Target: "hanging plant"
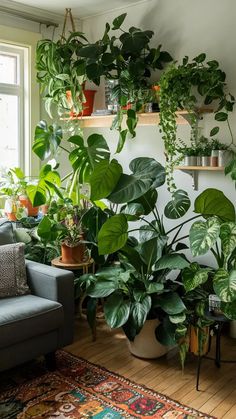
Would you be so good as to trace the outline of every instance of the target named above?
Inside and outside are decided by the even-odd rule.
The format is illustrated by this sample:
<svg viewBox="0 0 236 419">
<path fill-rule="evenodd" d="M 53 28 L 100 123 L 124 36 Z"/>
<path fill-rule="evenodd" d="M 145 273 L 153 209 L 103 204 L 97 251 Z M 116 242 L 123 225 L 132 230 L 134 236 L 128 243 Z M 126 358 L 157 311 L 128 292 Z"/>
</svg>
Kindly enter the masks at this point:
<svg viewBox="0 0 236 419">
<path fill-rule="evenodd" d="M 176 111 L 185 109 L 188 111 L 191 128 L 191 141 L 196 140 L 197 134 L 197 125 L 199 116 L 197 111 L 198 97 L 202 97 L 204 101 L 204 105 L 217 104 L 214 113 L 215 121 L 227 121 L 230 131 L 231 137 L 233 143 L 232 132 L 229 125 L 228 113 L 232 111 L 236 99 L 228 92 L 226 81 L 226 73 L 219 68 L 219 64 L 216 60 L 206 61 L 206 54 L 202 53 L 189 62 L 189 58 L 185 56 L 181 64 L 174 63 L 170 65 L 161 76 L 159 84 L 160 88 L 159 94 L 160 98 L 160 125 L 165 147 L 166 162 L 167 184 L 168 189 L 171 194 L 176 194 L 177 188 L 173 176 L 174 167 L 178 164 L 180 158 L 177 153 L 178 146 L 177 139 L 177 134 Z M 210 135 L 213 136 L 219 133 L 219 127 L 215 126 L 211 131 Z"/>
</svg>

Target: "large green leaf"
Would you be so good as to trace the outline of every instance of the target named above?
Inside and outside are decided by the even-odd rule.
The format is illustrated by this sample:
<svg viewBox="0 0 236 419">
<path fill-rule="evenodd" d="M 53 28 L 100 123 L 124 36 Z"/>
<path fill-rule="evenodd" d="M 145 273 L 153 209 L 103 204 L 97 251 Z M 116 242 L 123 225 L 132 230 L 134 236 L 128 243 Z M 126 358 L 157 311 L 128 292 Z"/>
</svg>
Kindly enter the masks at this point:
<svg viewBox="0 0 236 419">
<path fill-rule="evenodd" d="M 236 300 L 232 301 L 234 302 L 222 303 L 221 304 L 221 309 L 227 318 L 231 320 L 236 320 Z"/>
<path fill-rule="evenodd" d="M 32 203 L 33 206 L 37 206 L 45 204 L 47 202 L 48 196 L 52 196 L 55 192 L 60 198 L 64 199 L 58 187 L 60 187 L 61 183 L 60 174 L 56 171 L 51 169 L 51 165 L 47 164 L 41 168 L 38 181 L 36 184 L 28 185 L 26 188 L 27 195 Z"/>
<path fill-rule="evenodd" d="M 199 286 L 205 283 L 208 279 L 208 275 L 211 270 L 210 268 L 201 268 L 196 264 L 191 264 L 190 268 L 185 268 L 182 273 L 182 279 L 185 290 L 188 292 L 193 290 Z"/>
<path fill-rule="evenodd" d="M 60 145 L 62 138 L 62 131 L 61 127 L 54 124 L 48 126 L 46 121 L 42 120 L 37 125 L 35 130 L 34 143 L 32 148 L 36 155 L 42 160 L 55 155 L 57 150 Z"/>
<path fill-rule="evenodd" d="M 119 214 L 112 217 L 105 222 L 99 232 L 98 237 L 98 242 L 99 254 L 110 254 L 122 248 L 125 244 L 128 238 L 128 223 L 126 218 L 124 214 Z"/>
<path fill-rule="evenodd" d="M 158 226 L 156 221 L 152 221 L 150 224 L 141 226 L 139 232 L 139 242 L 142 243 L 143 243 L 154 238 L 158 238 L 161 237 L 162 240 L 166 239 L 166 236 L 160 236 L 160 232 L 159 231 Z"/>
<path fill-rule="evenodd" d="M 122 24 L 124 21 L 127 15 L 127 13 L 125 13 L 117 17 L 113 20 L 113 25 L 112 29 L 114 30 L 119 29 Z"/>
<path fill-rule="evenodd" d="M 227 261 L 230 256 L 235 249 L 236 247 L 236 224 L 232 222 L 228 222 L 221 225 L 220 234 L 220 236 L 222 244 L 222 250 L 226 260 Z"/>
<path fill-rule="evenodd" d="M 155 207 L 158 195 L 156 189 L 150 189 L 142 196 L 141 196 L 134 201 L 133 202 L 138 204 L 142 205 L 142 206 L 144 210 L 144 215 L 148 215 L 153 209 Z"/>
<path fill-rule="evenodd" d="M 150 270 L 152 267 L 157 261 L 161 257 L 163 249 L 166 243 L 166 237 L 161 237 L 161 236 L 157 238 L 155 237 L 151 239 L 141 243 L 136 247 L 136 249 L 139 253 L 141 258 Z"/>
<path fill-rule="evenodd" d="M 108 296 L 114 292 L 116 290 L 117 286 L 116 282 L 115 282 L 111 280 L 104 280 L 100 279 L 96 282 L 90 285 L 87 290 L 87 294 L 91 297 L 96 298 L 103 298 Z"/>
<path fill-rule="evenodd" d="M 116 328 L 120 327 L 125 324 L 128 320 L 130 312 L 130 302 L 125 300 L 124 300 L 123 296 L 118 294 L 114 294 L 108 298 L 104 306 L 104 312 L 106 320 L 108 324 L 111 328 Z"/>
<path fill-rule="evenodd" d="M 170 319 L 171 323 L 176 324 L 183 323 L 186 319 L 186 314 L 184 313 L 179 313 L 181 314 L 177 314 L 175 315 L 169 316 L 169 321 Z"/>
<path fill-rule="evenodd" d="M 213 279 L 213 283 L 214 291 L 223 302 L 231 302 L 235 300 L 236 300 L 236 270 L 231 271 L 230 273 L 224 269 L 220 269 L 216 271 L 216 272 Z"/>
<path fill-rule="evenodd" d="M 189 235 L 190 245 L 191 251 L 194 256 L 204 255 L 207 251 L 213 247 L 217 240 L 219 236 L 220 232 L 220 220 L 216 217 L 212 217 L 205 222 L 203 221 L 198 221 L 192 224 Z"/>
<path fill-rule="evenodd" d="M 102 135 L 97 134 L 93 134 L 88 137 L 87 142 L 88 146 L 86 146 L 82 137 L 78 136 L 73 136 L 68 139 L 68 141 L 77 147 L 69 154 L 69 159 L 72 166 L 74 170 L 79 172 L 79 181 L 81 184 L 85 182 L 89 181 L 91 175 L 95 167 L 101 160 L 105 159 L 109 159 L 110 155 L 109 149 L 105 139 Z"/>
<path fill-rule="evenodd" d="M 135 328 L 138 332 L 139 329 L 140 331 L 143 326 L 149 312 L 151 308 L 151 297 L 149 296 L 145 296 L 141 302 L 138 302 L 132 303 L 131 310 L 131 314 Z"/>
<path fill-rule="evenodd" d="M 176 325 L 170 322 L 169 318 L 167 317 L 165 317 L 163 321 L 156 329 L 155 334 L 158 341 L 162 344 L 166 346 L 172 346 L 176 345 L 175 335 Z"/>
<path fill-rule="evenodd" d="M 170 315 L 174 315 L 182 313 L 186 308 L 182 300 L 179 295 L 175 292 L 169 292 L 163 294 L 156 299 L 156 301 L 157 305 L 163 309 L 166 313 Z"/>
<path fill-rule="evenodd" d="M 122 172 L 122 168 L 117 160 L 113 159 L 110 163 L 109 160 L 102 160 L 96 165 L 94 170 L 90 178 L 91 192 L 91 200 L 98 200 L 107 197 L 112 191 L 116 185 L 119 179 Z"/>
<path fill-rule="evenodd" d="M 229 199 L 219 190 L 211 188 L 208 188 L 197 197 L 195 201 L 194 207 L 194 211 L 205 216 L 216 216 L 220 217 L 223 221 L 235 221 L 235 209 L 233 205 Z"/>
<path fill-rule="evenodd" d="M 165 206 L 164 213 L 167 218 L 172 219 L 177 219 L 183 216 L 187 212 L 190 207 L 191 203 L 187 193 L 183 190 L 176 190 L 172 195 L 172 200 Z"/>
<path fill-rule="evenodd" d="M 185 268 L 189 266 L 189 262 L 182 256 L 180 254 L 176 254 L 172 253 L 172 254 L 162 256 L 157 262 L 155 266 L 155 270 L 169 269 L 171 270 L 178 269 L 180 270 Z"/>
<path fill-rule="evenodd" d="M 164 168 L 155 160 L 151 158 L 146 158 L 137 158 L 131 161 L 130 168 L 133 174 L 129 175 L 125 174 L 122 174 L 113 192 L 108 197 L 111 202 L 118 203 L 124 203 L 128 202 L 133 201 L 145 194 L 154 184 L 159 186 L 163 184 L 165 180 Z"/>
<path fill-rule="evenodd" d="M 144 210 L 141 204 L 137 203 L 129 203 L 121 209 L 121 212 L 126 215 L 128 221 L 134 221 L 138 220 L 140 216 L 144 214 Z"/>
</svg>

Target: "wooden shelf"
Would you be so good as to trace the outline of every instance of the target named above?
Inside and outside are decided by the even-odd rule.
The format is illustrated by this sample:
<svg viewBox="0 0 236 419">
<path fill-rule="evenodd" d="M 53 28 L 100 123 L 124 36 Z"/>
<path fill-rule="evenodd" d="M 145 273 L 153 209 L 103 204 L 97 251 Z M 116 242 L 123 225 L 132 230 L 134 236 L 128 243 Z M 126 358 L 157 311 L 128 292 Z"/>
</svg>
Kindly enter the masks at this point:
<svg viewBox="0 0 236 419">
<path fill-rule="evenodd" d="M 177 166 L 174 168 L 178 170 L 189 171 L 224 171 L 225 167 L 221 167 L 217 166 L 218 167 L 206 166 Z"/>
<path fill-rule="evenodd" d="M 112 122 L 116 114 L 111 115 L 101 115 L 91 116 L 77 117 L 63 118 L 63 120 L 77 120 L 81 121 L 81 127 L 85 128 L 100 127 L 111 127 Z M 159 124 L 160 120 L 160 113 L 143 113 L 137 114 L 138 118 L 138 125 L 141 126 L 155 125 Z M 184 125 L 188 124 L 187 118 L 188 112 L 184 110 L 176 112 L 176 121 L 178 125 Z M 124 116 L 126 115 L 124 112 Z"/>
</svg>

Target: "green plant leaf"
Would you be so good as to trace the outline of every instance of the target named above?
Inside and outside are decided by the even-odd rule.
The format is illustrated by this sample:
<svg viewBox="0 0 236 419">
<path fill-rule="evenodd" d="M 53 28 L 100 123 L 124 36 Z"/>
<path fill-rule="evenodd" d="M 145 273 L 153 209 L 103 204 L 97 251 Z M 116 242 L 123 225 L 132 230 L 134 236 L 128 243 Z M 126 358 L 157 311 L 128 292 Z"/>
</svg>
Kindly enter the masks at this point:
<svg viewBox="0 0 236 419">
<path fill-rule="evenodd" d="M 122 168 L 118 162 L 114 159 L 110 162 L 106 159 L 100 161 L 96 166 L 90 178 L 91 192 L 91 200 L 98 200 L 107 197 L 112 191 L 116 185 L 119 179 L 122 172 Z"/>
<path fill-rule="evenodd" d="M 210 268 L 197 268 L 199 267 L 194 264 L 190 264 L 192 265 L 188 268 L 185 268 L 182 272 L 182 280 L 184 287 L 187 292 L 189 292 L 193 290 L 199 286 L 205 283 L 208 279 L 208 275 L 211 270 Z"/>
<path fill-rule="evenodd" d="M 211 137 L 216 135 L 216 133 L 217 135 L 219 131 L 219 127 L 215 127 L 210 131 L 210 135 Z"/>
<path fill-rule="evenodd" d="M 165 176 L 164 174 L 164 168 L 157 162 L 151 158 L 143 158 L 135 158 L 130 164 L 130 169 L 134 173 L 130 175 L 122 174 L 113 192 L 108 197 L 109 200 L 114 203 L 124 203 L 128 202 L 133 201 L 145 194 L 153 185 L 154 183 L 160 185 L 164 183 Z"/>
<path fill-rule="evenodd" d="M 183 190 L 176 190 L 172 195 L 172 200 L 165 206 L 164 213 L 167 218 L 172 219 L 177 219 L 181 217 L 186 214 L 186 213 L 190 207 L 191 203 L 189 198 L 187 192 Z"/>
<path fill-rule="evenodd" d="M 112 23 L 113 23 L 112 31 L 113 30 L 119 29 L 122 24 L 124 21 L 127 15 L 127 13 L 123 13 L 125 14 L 122 14 L 114 19 Z"/>
<path fill-rule="evenodd" d="M 216 216 L 220 217 L 224 221 L 235 221 L 235 209 L 233 205 L 229 199 L 219 190 L 211 188 L 208 188 L 197 197 L 195 201 L 194 208 L 194 212 L 201 214 L 204 216 Z"/>
<path fill-rule="evenodd" d="M 91 297 L 96 298 L 103 298 L 108 296 L 113 293 L 116 289 L 117 288 L 117 284 L 113 281 L 108 279 L 105 280 L 99 279 L 95 282 L 89 286 L 87 290 L 87 294 Z"/>
<path fill-rule="evenodd" d="M 118 294 L 114 294 L 108 298 L 104 306 L 104 312 L 106 320 L 108 324 L 111 328 L 117 328 L 123 326 L 128 320 L 130 313 L 130 302 L 125 300 L 124 300 L 123 296 Z"/>
<path fill-rule="evenodd" d="M 79 136 L 73 136 L 68 139 L 68 141 L 77 147 L 69 154 L 69 159 L 72 166 L 74 170 L 79 172 L 79 182 L 82 184 L 89 181 L 91 174 L 95 167 L 101 160 L 105 159 L 109 159 L 110 155 L 109 149 L 105 139 L 102 135 L 96 134 L 92 134 L 88 137 L 87 141 L 88 147 L 85 146 L 83 138 Z"/>
<path fill-rule="evenodd" d="M 214 246 L 219 236 L 220 232 L 220 220 L 216 217 L 212 217 L 205 222 L 203 221 L 198 221 L 192 224 L 190 231 L 189 237 L 190 243 L 190 247 L 193 257 L 203 255 Z"/>
<path fill-rule="evenodd" d="M 221 224 L 220 235 L 222 246 L 222 251 L 225 257 L 226 261 L 227 261 L 236 247 L 236 224 L 232 222 Z"/>
<path fill-rule="evenodd" d="M 151 268 L 160 258 L 162 254 L 163 249 L 166 243 L 166 237 L 162 237 L 160 236 L 157 238 L 155 237 L 151 239 L 141 243 L 136 247 L 136 249 L 139 253 L 141 258 L 150 270 Z"/>
<path fill-rule="evenodd" d="M 215 120 L 220 121 L 226 121 L 228 118 L 228 114 L 224 112 L 219 112 L 215 114 Z"/>
<path fill-rule="evenodd" d="M 199 54 L 198 56 L 193 59 L 193 61 L 197 62 L 198 63 L 202 63 L 206 58 L 206 54 L 204 53 Z"/>
<path fill-rule="evenodd" d="M 124 146 L 128 131 L 128 129 L 125 129 L 119 132 L 119 139 L 116 151 L 116 153 L 120 153 L 122 150 Z"/>
<path fill-rule="evenodd" d="M 143 326 L 147 318 L 147 316 L 151 308 L 151 297 L 149 296 L 145 296 L 142 300 L 141 302 L 136 302 L 132 303 L 130 316 L 131 314 L 132 318 L 136 331 L 140 331 Z"/>
<path fill-rule="evenodd" d="M 158 341 L 163 345 L 168 346 L 172 346 L 176 345 L 176 341 L 175 336 L 176 325 L 170 322 L 168 317 L 165 317 L 163 321 L 156 329 L 155 334 Z"/>
<path fill-rule="evenodd" d="M 231 320 L 236 320 L 236 300 L 227 303 L 221 302 L 221 309 L 226 317 Z"/>
<path fill-rule="evenodd" d="M 60 145 L 62 138 L 62 131 L 61 127 L 55 124 L 48 126 L 46 121 L 42 120 L 37 125 L 35 130 L 34 141 L 32 148 L 36 155 L 42 160 L 46 159 L 51 156 L 55 155 L 57 150 Z"/>
<path fill-rule="evenodd" d="M 231 271 L 230 273 L 227 271 L 223 269 L 218 269 L 215 274 L 213 280 L 213 287 L 215 292 L 221 300 L 221 301 L 226 302 L 231 302 L 235 300 L 236 300 L 236 270 Z"/>
<path fill-rule="evenodd" d="M 33 206 L 38 206 L 42 205 L 46 203 L 46 199 L 45 184 L 43 181 L 38 181 L 40 182 L 36 185 L 28 185 L 26 188 L 27 195 L 29 198 Z"/>
<path fill-rule="evenodd" d="M 162 283 L 152 282 L 150 283 L 149 283 L 146 289 L 146 292 L 149 294 L 160 293 L 164 288 L 164 284 Z"/>
<path fill-rule="evenodd" d="M 141 204 L 141 205 L 144 210 L 143 214 L 146 215 L 148 215 L 154 208 L 156 204 L 158 195 L 156 190 L 154 189 L 150 189 L 143 195 L 133 201 L 129 202 L 132 203 L 134 203 Z"/>
<path fill-rule="evenodd" d="M 179 313 L 181 314 L 171 315 L 170 314 L 169 318 L 171 322 L 171 323 L 175 324 L 182 323 L 186 320 L 186 314 L 184 313 Z"/>
<path fill-rule="evenodd" d="M 171 315 L 175 315 L 183 312 L 186 308 L 182 300 L 179 295 L 175 292 L 169 292 L 163 294 L 156 299 L 156 301 L 157 305 L 163 309 L 167 314 Z"/>
<path fill-rule="evenodd" d="M 105 222 L 99 232 L 98 237 L 98 246 L 100 255 L 106 254 L 110 254 L 122 248 L 125 244 L 128 238 L 128 223 L 126 218 L 124 214 L 119 214 L 112 217 Z"/>
<path fill-rule="evenodd" d="M 144 210 L 141 204 L 137 203 L 129 203 L 124 207 L 122 208 L 121 212 L 125 214 L 126 216 L 128 221 L 133 221 L 138 220 L 140 216 L 144 214 Z"/>
<path fill-rule="evenodd" d="M 179 254 L 172 253 L 172 254 L 162 256 L 157 262 L 155 266 L 155 270 L 158 271 L 158 270 L 167 269 L 171 270 L 178 269 L 180 270 L 185 268 L 189 266 L 189 262 L 182 256 Z"/>
</svg>

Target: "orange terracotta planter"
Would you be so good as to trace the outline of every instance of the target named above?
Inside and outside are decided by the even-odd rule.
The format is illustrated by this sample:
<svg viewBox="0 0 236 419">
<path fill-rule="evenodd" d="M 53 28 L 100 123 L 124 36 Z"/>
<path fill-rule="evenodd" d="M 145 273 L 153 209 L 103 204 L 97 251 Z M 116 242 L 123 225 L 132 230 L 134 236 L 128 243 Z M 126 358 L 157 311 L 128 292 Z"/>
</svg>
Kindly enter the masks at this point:
<svg viewBox="0 0 236 419">
<path fill-rule="evenodd" d="M 17 214 L 13 212 L 11 213 L 6 213 L 7 217 L 9 221 L 16 221 L 17 220 L 16 215 Z"/>
<path fill-rule="evenodd" d="M 86 89 L 82 91 L 84 95 L 86 100 L 83 104 L 83 110 L 81 113 L 77 114 L 73 111 L 73 106 L 70 113 L 70 116 L 89 116 L 92 114 L 93 110 L 94 103 L 94 99 L 96 92 L 96 90 Z M 70 104 L 71 101 L 71 92 L 67 90 L 66 95 L 67 99 Z"/>
<path fill-rule="evenodd" d="M 33 207 L 31 202 L 27 197 L 22 195 L 22 196 L 19 197 L 20 205 L 20 206 L 25 207 L 28 211 L 28 216 L 34 216 L 34 217 L 38 215 L 39 207 Z"/>
<path fill-rule="evenodd" d="M 209 338 L 209 327 L 205 327 L 204 330 L 205 331 L 199 331 L 199 328 L 192 326 L 191 326 L 189 330 L 189 350 L 195 355 L 199 355 L 199 351 L 200 351 L 200 355 L 203 355 L 207 353 L 208 352 Z M 199 348 L 199 332 L 202 333 L 204 333 L 204 341 L 202 345 L 202 348 Z"/>
<path fill-rule="evenodd" d="M 64 243 L 62 243 L 61 246 L 61 261 L 66 264 L 79 264 L 87 261 L 88 259 L 88 255 L 86 246 L 84 243 L 80 243 L 72 248 Z"/>
</svg>

